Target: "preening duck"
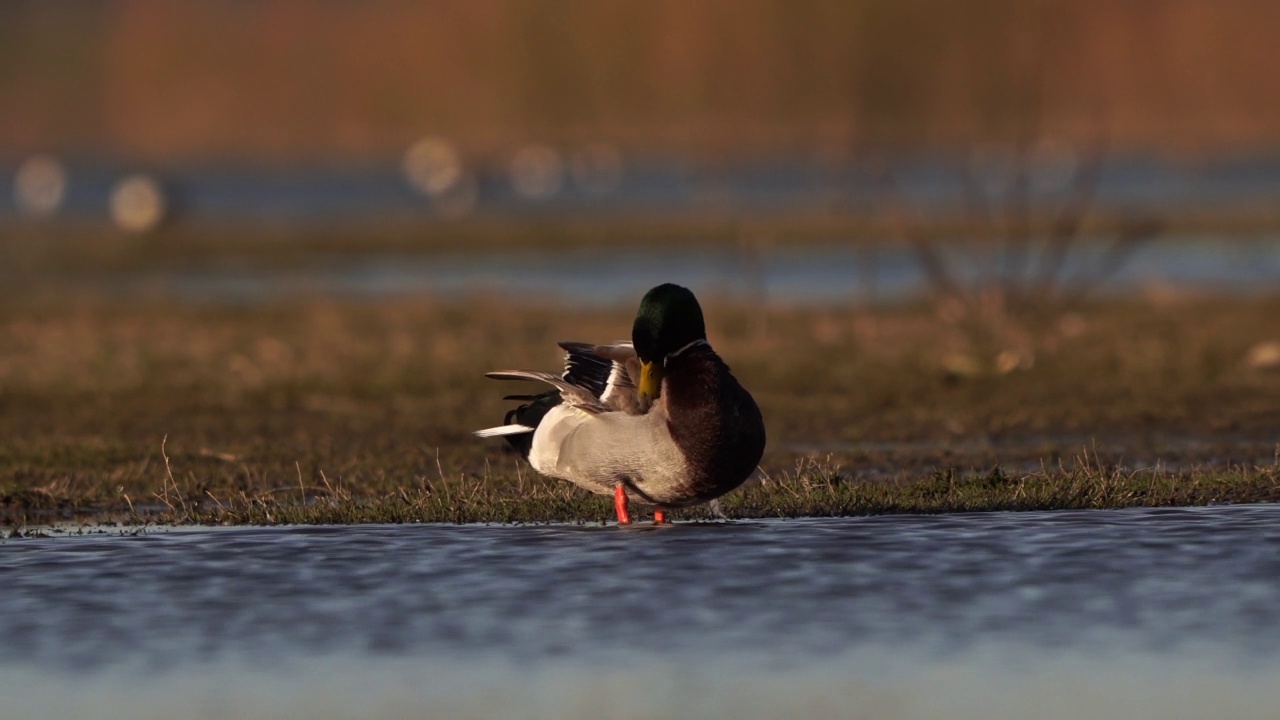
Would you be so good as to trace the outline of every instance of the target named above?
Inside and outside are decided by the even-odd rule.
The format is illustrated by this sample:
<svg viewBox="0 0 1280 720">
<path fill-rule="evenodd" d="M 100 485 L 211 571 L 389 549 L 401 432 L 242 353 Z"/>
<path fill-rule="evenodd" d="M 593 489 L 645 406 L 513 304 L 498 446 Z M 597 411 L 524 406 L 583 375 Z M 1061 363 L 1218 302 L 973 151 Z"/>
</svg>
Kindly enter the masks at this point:
<svg viewBox="0 0 1280 720">
<path fill-rule="evenodd" d="M 631 342 L 608 345 L 562 342 L 567 364 L 562 374 L 523 370 L 489 372 L 488 378 L 543 381 L 555 389 L 541 394 L 508 396 L 528 403 L 507 412 L 504 425 L 475 432 L 478 437 L 504 436 L 540 474 L 566 480 L 597 494 L 614 495 L 618 523 L 630 524 L 629 501 L 655 506 L 655 523 L 664 523 L 666 509 L 705 503 L 739 487 L 758 466 L 765 444 L 765 430 L 759 407 L 707 341 L 702 309 L 692 291 L 671 283 L 652 288 L 642 300 L 633 325 Z"/>
</svg>

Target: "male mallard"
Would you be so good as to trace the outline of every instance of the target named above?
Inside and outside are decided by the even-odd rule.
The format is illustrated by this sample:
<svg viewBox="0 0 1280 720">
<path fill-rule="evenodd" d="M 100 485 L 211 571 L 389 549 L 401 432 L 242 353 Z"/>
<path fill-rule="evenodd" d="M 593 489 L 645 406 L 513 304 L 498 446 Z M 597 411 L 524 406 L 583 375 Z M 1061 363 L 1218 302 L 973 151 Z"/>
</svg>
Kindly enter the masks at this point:
<svg viewBox="0 0 1280 720">
<path fill-rule="evenodd" d="M 614 495 L 618 523 L 629 524 L 628 500 L 656 506 L 655 523 L 665 522 L 665 509 L 705 503 L 739 487 L 757 467 L 765 444 L 765 428 L 757 404 L 707 342 L 701 307 L 691 291 L 671 283 L 652 288 L 642 300 L 632 328 L 632 342 L 609 345 L 559 343 L 568 355 L 563 375 L 521 370 L 486 373 L 493 379 L 542 380 L 557 389 L 540 395 L 507 396 L 531 402 L 506 413 L 505 425 L 475 432 L 478 437 L 505 436 L 539 473 L 569 481 L 597 494 Z"/>
</svg>

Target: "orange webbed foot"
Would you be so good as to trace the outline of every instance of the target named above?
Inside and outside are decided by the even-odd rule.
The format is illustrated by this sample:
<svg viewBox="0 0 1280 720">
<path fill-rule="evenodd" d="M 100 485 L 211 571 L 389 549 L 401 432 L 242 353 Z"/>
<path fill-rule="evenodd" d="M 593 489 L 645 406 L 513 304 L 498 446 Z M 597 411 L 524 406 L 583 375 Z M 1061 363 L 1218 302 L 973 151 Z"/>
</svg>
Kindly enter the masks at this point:
<svg viewBox="0 0 1280 720">
<path fill-rule="evenodd" d="M 627 525 L 631 524 L 628 507 L 628 500 L 625 488 L 623 484 L 620 483 L 615 487 L 614 500 L 615 511 L 619 525 Z"/>
</svg>

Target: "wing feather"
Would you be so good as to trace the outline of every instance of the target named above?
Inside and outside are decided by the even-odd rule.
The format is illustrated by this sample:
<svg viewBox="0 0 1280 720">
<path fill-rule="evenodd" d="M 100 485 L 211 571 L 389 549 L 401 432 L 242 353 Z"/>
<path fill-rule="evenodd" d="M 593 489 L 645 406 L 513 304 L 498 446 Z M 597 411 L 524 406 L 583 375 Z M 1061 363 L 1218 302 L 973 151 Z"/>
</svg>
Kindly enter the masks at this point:
<svg viewBox="0 0 1280 720">
<path fill-rule="evenodd" d="M 641 373 L 640 361 L 632 344 L 630 342 L 596 346 L 596 353 L 611 361 L 611 372 L 601 399 L 611 406 L 630 414 L 645 414 L 650 406 L 637 394 Z"/>
<path fill-rule="evenodd" d="M 562 341 L 557 344 L 565 351 L 565 368 L 561 377 L 572 384 L 586 388 L 597 398 L 605 393 L 611 369 L 611 362 L 595 352 L 596 345 L 580 342 Z"/>
<path fill-rule="evenodd" d="M 504 370 L 485 373 L 486 377 L 502 380 L 529 380 L 547 383 L 560 391 L 563 401 L 570 405 L 591 413 L 607 412 L 612 409 L 603 402 L 587 388 L 570 383 L 556 374 L 538 371 L 524 370 Z"/>
</svg>

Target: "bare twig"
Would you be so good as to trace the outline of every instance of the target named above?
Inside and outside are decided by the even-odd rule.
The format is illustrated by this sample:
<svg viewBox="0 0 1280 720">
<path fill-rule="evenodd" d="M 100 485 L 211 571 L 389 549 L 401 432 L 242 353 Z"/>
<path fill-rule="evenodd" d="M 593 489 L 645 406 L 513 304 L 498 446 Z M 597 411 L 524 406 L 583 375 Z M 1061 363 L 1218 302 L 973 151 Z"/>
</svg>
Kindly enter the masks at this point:
<svg viewBox="0 0 1280 720">
<path fill-rule="evenodd" d="M 974 173 L 972 153 L 966 153 L 956 165 L 956 171 L 960 181 L 965 204 L 966 213 L 970 221 L 970 236 L 974 233 L 974 228 L 983 227 L 989 227 L 992 223 L 992 215 L 985 189 Z"/>
<path fill-rule="evenodd" d="M 206 490 L 205 493 L 209 498 L 215 502 L 219 509 L 224 515 L 227 513 L 227 509 L 223 505 L 210 491 Z"/>
<path fill-rule="evenodd" d="M 901 188 L 891 170 L 886 163 L 879 174 L 881 193 L 886 200 L 890 215 L 898 233 L 911 247 L 921 267 L 937 295 L 956 299 L 967 307 L 972 305 L 972 299 L 960 283 L 948 270 L 938 250 L 930 240 L 921 236 L 916 230 L 918 223 L 911 223 L 911 216 Z"/>
<path fill-rule="evenodd" d="M 1020 138 L 1014 153 L 1012 176 L 1009 181 L 1005 196 L 1005 239 L 999 274 L 999 286 L 1006 299 L 1015 300 L 1022 295 L 1025 262 L 1027 258 L 1032 235 L 1030 218 L 1031 208 L 1031 197 L 1029 183 L 1030 146 L 1027 138 Z"/>
<path fill-rule="evenodd" d="M 172 472 L 169 458 L 166 451 L 167 437 L 167 433 L 162 439 L 161 451 L 166 471 L 167 482 L 162 483 L 163 497 L 157 494 L 156 497 L 166 504 L 172 513 L 175 509 L 173 503 L 169 501 L 168 496 L 169 492 L 168 487 L 171 484 L 184 518 L 190 517 L 188 506 L 186 500 L 177 484 Z"/>
<path fill-rule="evenodd" d="M 1100 135 L 1094 146 L 1074 170 L 1069 198 L 1051 225 L 1035 282 L 1040 297 L 1045 300 L 1050 299 L 1056 290 L 1055 283 L 1060 280 L 1060 275 L 1071 246 L 1077 238 L 1094 199 L 1107 153 L 1108 143 L 1106 135 Z"/>
<path fill-rule="evenodd" d="M 301 492 L 301 502 L 305 507 L 306 501 L 306 492 L 301 471 L 299 462 L 295 460 L 295 467 L 297 471 L 298 484 Z"/>
<path fill-rule="evenodd" d="M 1099 287 L 1115 276 L 1139 248 L 1157 236 L 1161 230 L 1161 223 L 1153 219 L 1148 219 L 1133 222 L 1120 229 L 1118 236 L 1111 244 L 1095 266 L 1075 282 L 1076 289 L 1062 300 L 1062 307 L 1068 307 L 1078 304 Z"/>
</svg>

